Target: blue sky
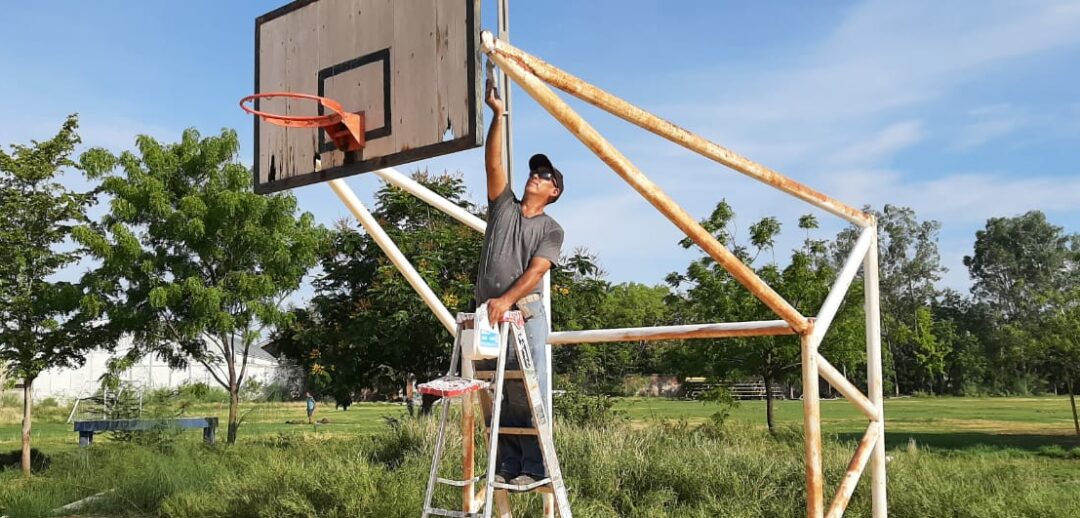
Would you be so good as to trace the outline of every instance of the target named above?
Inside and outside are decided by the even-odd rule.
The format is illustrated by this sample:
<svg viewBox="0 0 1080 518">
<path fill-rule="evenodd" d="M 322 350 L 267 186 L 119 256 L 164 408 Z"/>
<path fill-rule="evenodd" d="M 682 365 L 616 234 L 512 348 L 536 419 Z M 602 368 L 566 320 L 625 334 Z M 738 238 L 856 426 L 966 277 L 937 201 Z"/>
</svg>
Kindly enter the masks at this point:
<svg viewBox="0 0 1080 518">
<path fill-rule="evenodd" d="M 581 1 L 523 2 L 511 2 L 512 43 L 657 114 L 854 206 L 893 204 L 913 207 L 920 218 L 940 220 L 945 285 L 966 291 L 970 281 L 961 262 L 986 219 L 1040 209 L 1071 233 L 1080 228 L 1080 2 L 929 2 L 741 2 Z M 0 43 L 0 144 L 49 138 L 68 113 L 79 112 L 84 144 L 119 150 L 131 148 L 137 133 L 172 142 L 189 126 L 209 135 L 228 127 L 239 130 L 242 162 L 252 163 L 251 121 L 236 103 L 253 89 L 254 18 L 285 3 L 278 1 L 103 2 L 24 2 L 5 5 Z M 680 233 L 521 91 L 515 91 L 515 162 L 522 165 L 531 152 L 547 152 L 566 175 L 567 193 L 549 212 L 567 229 L 565 251 L 581 245 L 598 254 L 612 281 L 660 282 L 666 273 L 682 269 L 697 253 L 676 247 Z M 575 101 L 570 103 L 691 214 L 703 218 L 722 197 L 734 205 L 742 229 L 763 216 L 778 215 L 786 229 L 777 256 L 803 237 L 795 226 L 799 214 L 814 213 L 823 224 L 820 236 L 832 236 L 842 225 L 838 219 Z M 482 153 L 474 150 L 399 168 L 461 171 L 476 201 L 482 199 Z M 327 225 L 349 214 L 324 184 L 296 189 L 301 207 Z M 350 178 L 348 182 L 367 201 L 379 182 L 371 175 Z M 495 1 L 483 5 L 484 28 L 494 29 Z"/>
</svg>

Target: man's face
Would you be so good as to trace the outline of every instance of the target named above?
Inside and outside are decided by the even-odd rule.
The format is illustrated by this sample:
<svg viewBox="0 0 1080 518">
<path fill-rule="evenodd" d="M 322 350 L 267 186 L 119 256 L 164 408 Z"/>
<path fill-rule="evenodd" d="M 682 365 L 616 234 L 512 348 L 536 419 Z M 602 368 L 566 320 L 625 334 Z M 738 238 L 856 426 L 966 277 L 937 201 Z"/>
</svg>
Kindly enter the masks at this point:
<svg viewBox="0 0 1080 518">
<path fill-rule="evenodd" d="M 531 193 L 544 196 L 550 202 L 554 197 L 558 195 L 559 190 L 555 183 L 554 178 L 551 172 L 546 170 L 531 171 L 526 185 L 526 193 Z"/>
</svg>

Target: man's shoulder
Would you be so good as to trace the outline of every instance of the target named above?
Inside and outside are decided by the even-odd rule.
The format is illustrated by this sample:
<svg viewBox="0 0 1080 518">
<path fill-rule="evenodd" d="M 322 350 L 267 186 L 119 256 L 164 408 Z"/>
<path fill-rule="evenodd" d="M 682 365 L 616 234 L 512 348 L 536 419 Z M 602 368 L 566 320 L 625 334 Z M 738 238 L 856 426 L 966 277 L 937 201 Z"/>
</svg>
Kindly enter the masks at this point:
<svg viewBox="0 0 1080 518">
<path fill-rule="evenodd" d="M 546 218 L 546 224 L 550 227 L 554 229 L 562 230 L 561 224 L 552 216 L 546 212 L 542 215 Z"/>
</svg>

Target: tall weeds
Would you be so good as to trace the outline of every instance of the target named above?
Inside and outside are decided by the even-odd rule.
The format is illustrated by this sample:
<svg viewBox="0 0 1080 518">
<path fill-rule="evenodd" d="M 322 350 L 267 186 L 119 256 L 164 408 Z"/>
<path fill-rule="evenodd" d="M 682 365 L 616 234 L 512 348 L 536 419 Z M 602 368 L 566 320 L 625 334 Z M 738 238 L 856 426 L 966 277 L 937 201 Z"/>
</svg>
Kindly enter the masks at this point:
<svg viewBox="0 0 1080 518">
<path fill-rule="evenodd" d="M 159 516 L 176 518 L 335 517 L 415 517 L 420 511 L 434 442 L 435 420 L 401 418 L 373 436 L 346 438 L 315 434 L 268 436 L 232 446 L 206 447 L 191 439 L 166 449 L 129 444 L 97 444 L 91 449 L 56 456 L 48 472 L 25 483 L 11 473 L 0 473 L 0 513 L 15 517 L 47 516 L 49 510 L 76 499 L 110 490 L 82 512 L 122 516 Z M 682 423 L 653 423 L 643 428 L 616 421 L 599 428 L 560 423 L 556 429 L 558 448 L 575 513 L 578 517 L 786 517 L 803 515 L 805 502 L 801 435 L 798 429 L 782 429 L 776 434 L 730 425 L 692 426 Z M 890 452 L 889 479 L 890 515 L 895 517 L 1080 516 L 1080 468 L 1074 459 L 989 450 L 958 454 L 924 451 L 914 446 Z M 831 496 L 853 450 L 853 443 L 825 439 L 826 492 Z M 512 496 L 516 515 L 539 516 L 541 503 L 535 495 Z M 460 477 L 460 446 L 452 437 L 441 476 Z M 848 516 L 869 515 L 869 494 L 863 482 L 852 501 Z M 448 487 L 436 493 L 440 506 L 460 504 L 460 490 Z M 478 447 L 478 462 L 484 463 L 483 447 Z"/>
</svg>

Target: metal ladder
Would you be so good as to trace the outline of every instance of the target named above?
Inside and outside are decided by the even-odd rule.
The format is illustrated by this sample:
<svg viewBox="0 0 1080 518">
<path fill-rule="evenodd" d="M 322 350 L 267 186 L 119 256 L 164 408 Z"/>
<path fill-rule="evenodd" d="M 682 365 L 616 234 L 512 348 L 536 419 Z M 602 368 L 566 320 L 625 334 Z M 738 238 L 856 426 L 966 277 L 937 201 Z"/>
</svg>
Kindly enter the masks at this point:
<svg viewBox="0 0 1080 518">
<path fill-rule="evenodd" d="M 427 487 L 422 517 L 441 516 L 460 518 L 491 518 L 496 489 L 518 492 L 538 491 L 552 493 L 556 509 L 560 518 L 572 518 L 567 494 L 552 436 L 551 419 L 547 412 L 524 329 L 524 319 L 519 311 L 508 311 L 499 322 L 500 351 L 495 371 L 483 371 L 476 374 L 491 381 L 462 377 L 456 374 L 462 347 L 462 331 L 472 327 L 475 313 L 460 313 L 457 318 L 457 329 L 450 367 L 446 376 L 418 386 L 419 392 L 442 397 L 442 402 L 438 434 Z M 508 373 L 506 369 L 508 343 L 514 347 L 521 370 L 509 372 L 510 378 L 523 380 L 531 409 L 533 426 L 526 428 L 505 428 L 506 433 L 533 435 L 537 437 L 548 477 L 526 486 L 495 482 L 496 453 L 500 431 L 500 416 L 504 385 Z M 469 395 L 479 391 L 484 417 L 490 417 L 488 444 L 488 465 L 485 473 L 467 480 L 452 480 L 438 477 L 438 470 L 445 445 L 446 428 L 451 400 Z M 438 508 L 431 506 L 437 484 L 463 487 L 485 480 L 485 496 L 479 510 L 471 512 Z"/>
</svg>

